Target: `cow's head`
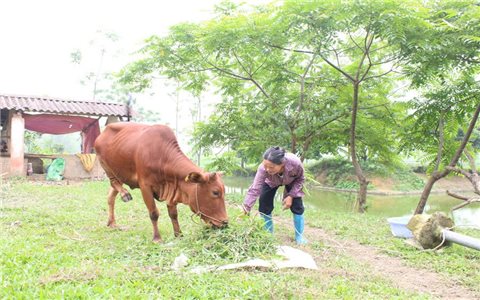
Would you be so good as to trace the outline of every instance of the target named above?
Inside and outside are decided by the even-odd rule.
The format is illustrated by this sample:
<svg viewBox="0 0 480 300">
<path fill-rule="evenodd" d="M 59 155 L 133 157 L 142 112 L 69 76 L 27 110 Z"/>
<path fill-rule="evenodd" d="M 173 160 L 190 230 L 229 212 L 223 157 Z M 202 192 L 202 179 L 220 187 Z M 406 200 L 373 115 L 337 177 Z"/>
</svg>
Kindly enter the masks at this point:
<svg viewBox="0 0 480 300">
<path fill-rule="evenodd" d="M 184 179 L 188 183 L 196 184 L 194 188 L 191 190 L 189 205 L 192 211 L 197 214 L 208 224 L 210 224 L 215 227 L 225 227 L 228 223 L 228 218 L 225 206 L 225 191 L 224 184 L 219 173 L 204 173 L 192 172 Z"/>
</svg>

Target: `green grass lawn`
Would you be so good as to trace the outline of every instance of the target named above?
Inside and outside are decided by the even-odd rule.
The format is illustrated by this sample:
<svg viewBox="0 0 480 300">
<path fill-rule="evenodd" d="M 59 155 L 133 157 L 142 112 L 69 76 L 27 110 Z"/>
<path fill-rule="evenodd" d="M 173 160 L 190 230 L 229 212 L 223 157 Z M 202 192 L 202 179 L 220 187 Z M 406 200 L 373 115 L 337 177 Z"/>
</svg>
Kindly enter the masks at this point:
<svg viewBox="0 0 480 300">
<path fill-rule="evenodd" d="M 271 235 L 264 231 L 258 219 L 241 217 L 241 210 L 235 205 L 229 205 L 230 226 L 224 230 L 209 230 L 183 205 L 179 205 L 179 221 L 184 234 L 182 238 L 174 238 L 171 224 L 164 203 L 159 204 L 160 214 L 159 227 L 164 243 L 152 244 L 152 230 L 147 211 L 138 190 L 133 191 L 134 200 L 127 203 L 117 200 L 116 211 L 119 229 L 106 228 L 107 216 L 106 194 L 108 189 L 108 182 L 82 182 L 69 185 L 39 184 L 19 180 L 1 182 L 0 199 L 0 299 L 229 299 L 428 299 L 430 296 L 397 289 L 392 282 L 386 280 L 352 258 L 339 253 L 334 260 L 318 260 L 319 271 L 299 269 L 214 271 L 200 274 L 191 273 L 193 267 L 239 262 L 255 257 L 268 259 L 274 257 L 275 247 L 280 243 L 279 234 Z M 308 222 L 334 231 L 347 237 L 360 238 L 361 242 L 372 243 L 385 249 L 400 247 L 399 252 L 407 259 L 414 261 L 426 258 L 441 265 L 445 257 L 458 259 L 457 263 L 447 263 L 444 272 L 459 272 L 455 268 L 469 269 L 474 262 L 477 273 L 464 272 L 478 283 L 478 253 L 455 248 L 445 254 L 415 254 L 413 250 L 405 249 L 393 238 L 384 239 L 384 231 L 373 233 L 383 235 L 376 241 L 366 237 L 358 228 L 350 235 L 347 228 L 358 222 L 358 215 L 346 220 L 346 216 L 331 215 L 310 211 L 307 215 Z M 173 261 L 182 253 L 189 257 L 189 265 L 180 271 L 171 269 Z M 319 256 L 325 250 L 320 243 L 312 243 L 312 252 Z M 379 220 L 367 219 L 355 227 L 370 226 Z M 233 203 L 238 202 L 238 195 L 227 195 Z M 338 227 L 339 222 L 345 225 L 345 231 Z"/>
</svg>

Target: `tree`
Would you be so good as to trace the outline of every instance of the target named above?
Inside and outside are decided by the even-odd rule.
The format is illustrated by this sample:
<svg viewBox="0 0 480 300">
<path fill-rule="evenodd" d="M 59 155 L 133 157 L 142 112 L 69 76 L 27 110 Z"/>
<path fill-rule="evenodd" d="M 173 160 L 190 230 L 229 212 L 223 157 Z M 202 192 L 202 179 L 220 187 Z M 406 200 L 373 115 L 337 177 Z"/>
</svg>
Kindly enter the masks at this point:
<svg viewBox="0 0 480 300">
<path fill-rule="evenodd" d="M 476 124 L 480 110 L 480 100 L 478 96 L 480 89 L 478 82 L 470 76 L 460 76 L 456 78 L 444 79 L 436 83 L 432 81 L 428 87 L 429 92 L 425 93 L 424 97 L 416 100 L 414 112 L 409 118 L 414 120 L 411 124 L 411 128 L 404 144 L 410 149 L 420 150 L 430 154 L 431 173 L 424 188 L 415 212 L 420 215 L 424 210 L 427 201 L 435 182 L 448 175 L 451 170 L 455 168 L 467 146 Z M 463 137 L 457 139 L 459 127 L 463 129 Z M 464 128 L 465 120 L 470 120 L 468 127 Z"/>
<path fill-rule="evenodd" d="M 224 99 L 208 124 L 202 124 L 202 130 L 196 130 L 196 136 L 202 145 L 218 143 L 257 158 L 259 149 L 265 149 L 268 145 L 277 144 L 288 148 L 303 158 L 313 140 L 325 135 L 323 130 L 339 119 L 344 118 L 348 109 L 343 105 L 344 101 L 333 93 L 342 82 L 335 82 L 339 76 L 327 77 L 328 73 L 323 66 L 318 64 L 319 58 L 303 53 L 289 53 L 271 46 L 271 40 L 282 39 L 282 32 L 271 25 L 272 11 L 261 10 L 246 16 L 241 11 L 223 10 L 218 18 L 202 24 L 182 24 L 172 27 L 168 36 L 163 38 L 151 37 L 142 51 L 147 57 L 133 63 L 123 70 L 122 81 L 137 85 L 139 90 L 149 87 L 157 72 L 181 82 L 183 88 L 197 94 L 206 91 L 212 83 Z M 220 129 L 222 133 L 212 134 Z"/>
<path fill-rule="evenodd" d="M 480 39 L 479 35 L 480 29 L 480 8 L 475 1 L 462 0 L 443 2 L 426 2 L 429 10 L 428 26 L 413 29 L 409 41 L 400 41 L 402 56 L 406 58 L 408 63 L 405 69 L 415 86 L 425 86 L 436 91 L 425 96 L 427 100 L 415 114 L 417 127 L 416 131 L 432 129 L 436 127 L 434 140 L 429 136 L 417 136 L 417 141 L 424 141 L 432 149 L 434 145 L 438 145 L 433 163 L 433 170 L 425 186 L 414 214 L 423 213 L 428 197 L 435 182 L 444 177 L 456 166 L 469 140 L 477 120 L 480 102 L 478 95 L 478 81 L 474 78 L 478 72 L 479 60 Z M 470 120 L 469 125 L 462 140 L 453 147 L 449 147 L 448 143 L 452 141 L 451 135 L 464 125 L 465 119 Z M 445 152 L 449 149 L 456 149 L 449 154 Z M 442 164 L 442 160 L 450 162 Z"/>
<path fill-rule="evenodd" d="M 294 52 L 305 53 L 319 57 L 328 65 L 345 78 L 349 82 L 351 89 L 351 101 L 349 139 L 348 144 L 351 160 L 360 186 L 357 197 L 357 207 L 359 212 L 365 212 L 367 188 L 369 183 L 359 162 L 359 155 L 357 147 L 357 140 L 359 111 L 361 104 L 368 105 L 368 95 L 362 93 L 363 86 L 368 82 L 372 85 L 382 85 L 385 81 L 395 70 L 396 65 L 400 63 L 400 58 L 396 44 L 391 41 L 406 36 L 403 29 L 417 19 L 410 3 L 402 4 L 397 1 L 379 1 L 373 0 L 359 2 L 355 1 L 349 2 L 338 1 L 318 2 L 307 2 L 287 1 L 278 17 L 278 21 L 286 24 L 287 36 L 292 37 L 285 45 L 273 44 L 274 47 Z"/>
<path fill-rule="evenodd" d="M 397 119 L 404 113 L 405 106 L 393 104 L 394 97 L 391 92 L 395 80 L 403 79 L 396 72 L 407 56 L 401 56 L 402 43 L 415 33 L 409 28 L 426 26 L 419 2 L 380 1 L 376 0 L 346 2 L 335 0 L 306 2 L 286 1 L 281 5 L 262 6 L 248 12 L 228 2 L 223 2 L 215 19 L 199 24 L 186 23 L 173 26 L 166 37 L 151 37 L 142 51 L 144 58 L 129 65 L 122 72 L 122 81 L 135 85 L 139 90 L 149 87 L 156 75 L 160 74 L 179 81 L 184 89 L 200 94 L 213 86 L 223 99 L 208 122 L 200 123 L 195 132 L 199 144 L 230 148 L 246 158 L 258 157 L 267 145 L 278 144 L 286 147 L 304 158 L 315 153 L 336 153 L 347 146 L 360 186 L 357 199 L 358 209 L 361 213 L 365 209 L 368 181 L 361 167 L 361 160 L 378 159 L 389 160 L 388 156 L 396 152 Z M 385 131 L 391 134 L 385 137 Z"/>
</svg>

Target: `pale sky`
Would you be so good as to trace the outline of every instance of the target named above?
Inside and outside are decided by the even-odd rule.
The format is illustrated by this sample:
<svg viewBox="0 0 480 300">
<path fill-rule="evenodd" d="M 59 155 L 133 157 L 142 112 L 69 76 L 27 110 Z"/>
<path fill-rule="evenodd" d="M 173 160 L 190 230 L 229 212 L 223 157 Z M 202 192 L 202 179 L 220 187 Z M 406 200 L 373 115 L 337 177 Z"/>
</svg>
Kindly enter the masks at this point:
<svg viewBox="0 0 480 300">
<path fill-rule="evenodd" d="M 96 70 L 100 60 L 98 31 L 114 33 L 121 39 L 111 49 L 116 51 L 106 54 L 102 66 L 103 71 L 116 71 L 132 59 L 130 55 L 141 46 L 144 39 L 154 34 L 161 35 L 167 32 L 169 26 L 186 21 L 196 22 L 209 19 L 214 7 L 221 0 L 87 0 L 79 1 L 57 0 L 1 0 L 0 5 L 0 93 L 21 95 L 44 96 L 88 100 L 92 99 L 92 86 L 82 86 L 79 81 L 89 72 Z M 143 95 L 136 95 L 137 99 L 149 108 L 158 111 L 162 121 L 171 124 L 174 111 L 173 100 L 158 105 L 142 99 Z M 70 54 L 78 48 L 83 54 L 83 61 L 81 65 L 72 64 Z M 171 97 L 161 91 L 155 91 L 157 99 Z M 260 0 L 246 2 L 257 4 L 268 2 Z"/>
<path fill-rule="evenodd" d="M 143 40 L 153 34 L 161 34 L 167 32 L 169 26 L 179 22 L 206 19 L 217 1 L 213 0 L 203 1 L 192 1 L 180 0 L 170 1 L 138 0 L 128 1 L 96 0 L 76 1 L 54 0 L 5 0 L 0 2 L 0 10 L 2 14 L 0 21 L 1 44 L 0 51 L 0 91 L 6 93 L 58 96 L 59 97 L 89 98 L 92 94 L 79 86 L 79 79 L 83 76 L 79 67 L 71 63 L 70 53 L 77 49 L 88 51 L 91 41 L 98 36 L 97 31 L 111 32 L 120 36 L 121 54 L 125 56 L 139 48 Z M 105 67 L 109 67 L 125 57 L 105 57 Z"/>
</svg>

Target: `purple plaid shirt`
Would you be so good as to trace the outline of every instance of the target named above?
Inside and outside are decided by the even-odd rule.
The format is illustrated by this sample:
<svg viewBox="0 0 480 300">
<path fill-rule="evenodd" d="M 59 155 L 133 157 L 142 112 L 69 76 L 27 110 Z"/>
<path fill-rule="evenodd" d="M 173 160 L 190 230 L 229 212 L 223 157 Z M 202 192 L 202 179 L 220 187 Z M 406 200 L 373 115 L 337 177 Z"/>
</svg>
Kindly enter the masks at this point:
<svg viewBox="0 0 480 300">
<path fill-rule="evenodd" d="M 277 187 L 283 185 L 288 185 L 290 188 L 290 192 L 284 191 L 284 198 L 287 196 L 291 196 L 294 198 L 303 197 L 304 195 L 302 190 L 304 181 L 304 169 L 302 163 L 298 157 L 291 153 L 285 153 L 285 159 L 286 159 L 283 176 L 277 174 L 273 175 L 269 175 L 265 170 L 263 164 L 260 164 L 257 170 L 255 178 L 248 190 L 243 203 L 246 210 L 250 211 L 254 205 L 257 199 L 261 195 L 262 185 L 265 183 L 272 187 Z"/>
</svg>

